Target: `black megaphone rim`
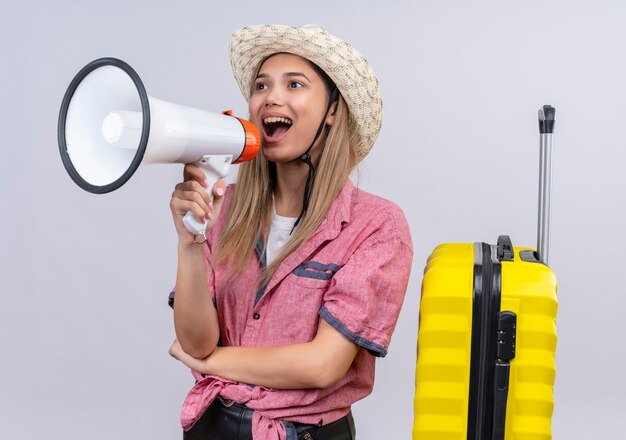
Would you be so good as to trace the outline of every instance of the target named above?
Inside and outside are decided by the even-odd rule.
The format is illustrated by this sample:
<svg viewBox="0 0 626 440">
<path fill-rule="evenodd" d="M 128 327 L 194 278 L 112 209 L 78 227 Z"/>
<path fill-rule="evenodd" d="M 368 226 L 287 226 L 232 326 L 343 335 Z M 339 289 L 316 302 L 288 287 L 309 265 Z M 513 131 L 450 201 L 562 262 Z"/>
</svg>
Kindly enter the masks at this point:
<svg viewBox="0 0 626 440">
<path fill-rule="evenodd" d="M 61 157 L 66 170 L 74 182 L 86 191 L 97 194 L 103 194 L 116 190 L 127 182 L 135 172 L 142 162 L 147 146 L 150 129 L 150 110 L 148 96 L 144 86 L 138 74 L 128 63 L 116 58 L 106 57 L 92 61 L 79 71 L 70 84 L 64 96 L 60 110 L 58 126 L 58 141 Z M 139 93 L 142 109 L 142 116 L 143 122 L 141 138 L 135 155 L 128 169 L 115 181 L 106 185 L 94 185 L 86 181 L 75 168 L 67 151 L 65 130 L 68 107 L 76 90 L 85 77 L 93 71 L 104 66 L 113 66 L 121 69 L 131 78 Z"/>
</svg>

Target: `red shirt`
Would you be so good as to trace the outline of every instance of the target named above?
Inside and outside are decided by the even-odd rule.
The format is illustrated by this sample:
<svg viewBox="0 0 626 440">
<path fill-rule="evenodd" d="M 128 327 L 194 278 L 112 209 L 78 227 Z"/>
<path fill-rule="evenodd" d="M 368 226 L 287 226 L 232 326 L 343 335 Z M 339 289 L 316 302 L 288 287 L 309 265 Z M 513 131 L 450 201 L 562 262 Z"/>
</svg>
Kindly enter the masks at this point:
<svg viewBox="0 0 626 440">
<path fill-rule="evenodd" d="M 328 424 L 346 415 L 352 404 L 371 393 L 374 380 L 375 356 L 385 357 L 397 321 L 408 283 L 413 253 L 408 224 L 400 208 L 393 203 L 358 189 L 348 180 L 332 205 L 323 223 L 302 246 L 283 261 L 265 288 L 259 288 L 257 280 L 265 261 L 260 240 L 256 253 L 240 276 L 233 280 L 228 278 L 229 267 L 208 268 L 208 283 L 214 295 L 223 346 L 279 346 L 310 342 L 316 335 L 320 317 L 361 348 L 344 378 L 330 388 L 289 390 L 273 389 L 234 382 L 217 376 L 205 376 L 192 372 L 198 381 L 186 398 L 180 415 L 184 430 L 190 429 L 217 396 L 236 401 L 254 409 L 253 434 L 255 440 L 285 439 L 287 431 L 294 428 L 289 421 L 311 424 Z M 210 262 L 233 192 L 230 187 L 226 193 L 221 217 L 207 235 L 206 255 Z"/>
</svg>

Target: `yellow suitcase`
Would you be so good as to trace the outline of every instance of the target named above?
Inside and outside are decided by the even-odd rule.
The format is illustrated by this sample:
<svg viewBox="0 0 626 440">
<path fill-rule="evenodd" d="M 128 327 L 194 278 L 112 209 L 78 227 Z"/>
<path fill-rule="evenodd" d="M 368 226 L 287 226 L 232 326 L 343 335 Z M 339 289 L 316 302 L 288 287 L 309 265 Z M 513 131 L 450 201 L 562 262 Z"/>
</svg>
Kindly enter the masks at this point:
<svg viewBox="0 0 626 440">
<path fill-rule="evenodd" d="M 495 246 L 484 243 L 444 244 L 436 247 L 428 259 L 422 285 L 414 409 L 413 440 L 551 440 L 551 423 L 555 369 L 557 286 L 556 277 L 548 265 L 551 163 L 554 107 L 544 106 L 540 111 L 540 129 L 541 133 L 538 250 L 513 247 L 508 236 L 501 236 Z"/>
</svg>

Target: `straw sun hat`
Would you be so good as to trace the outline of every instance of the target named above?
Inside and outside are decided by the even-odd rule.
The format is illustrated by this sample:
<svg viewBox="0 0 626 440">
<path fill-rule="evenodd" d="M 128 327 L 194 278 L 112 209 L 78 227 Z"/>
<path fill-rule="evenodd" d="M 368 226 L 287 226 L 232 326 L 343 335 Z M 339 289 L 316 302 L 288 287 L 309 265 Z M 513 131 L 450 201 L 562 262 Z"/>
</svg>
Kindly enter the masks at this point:
<svg viewBox="0 0 626 440">
<path fill-rule="evenodd" d="M 230 59 L 233 72 L 240 89 L 246 99 L 249 100 L 253 78 L 260 63 L 273 54 L 284 52 L 298 55 L 312 62 L 321 68 L 335 83 L 344 99 L 354 119 L 355 124 L 351 124 L 351 129 L 355 130 L 359 143 L 356 150 L 361 158 L 365 157 L 373 145 L 379 133 L 382 121 L 382 102 L 378 81 L 371 67 L 359 52 L 344 41 L 326 32 L 325 28 L 315 25 L 305 25 L 298 28 L 284 25 L 256 25 L 240 29 L 233 34 L 230 46 Z"/>
</svg>

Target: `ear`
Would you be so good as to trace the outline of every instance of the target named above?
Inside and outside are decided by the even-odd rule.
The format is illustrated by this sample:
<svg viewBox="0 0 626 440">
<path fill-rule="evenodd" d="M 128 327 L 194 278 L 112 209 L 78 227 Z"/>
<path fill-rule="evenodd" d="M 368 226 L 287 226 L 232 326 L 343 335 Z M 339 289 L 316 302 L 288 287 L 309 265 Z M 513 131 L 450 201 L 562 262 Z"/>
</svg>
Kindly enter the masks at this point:
<svg viewBox="0 0 626 440">
<path fill-rule="evenodd" d="M 327 126 L 332 126 L 332 125 L 334 121 L 335 114 L 337 107 L 337 101 L 335 101 L 331 106 L 329 110 L 328 115 L 325 122 Z"/>
</svg>

